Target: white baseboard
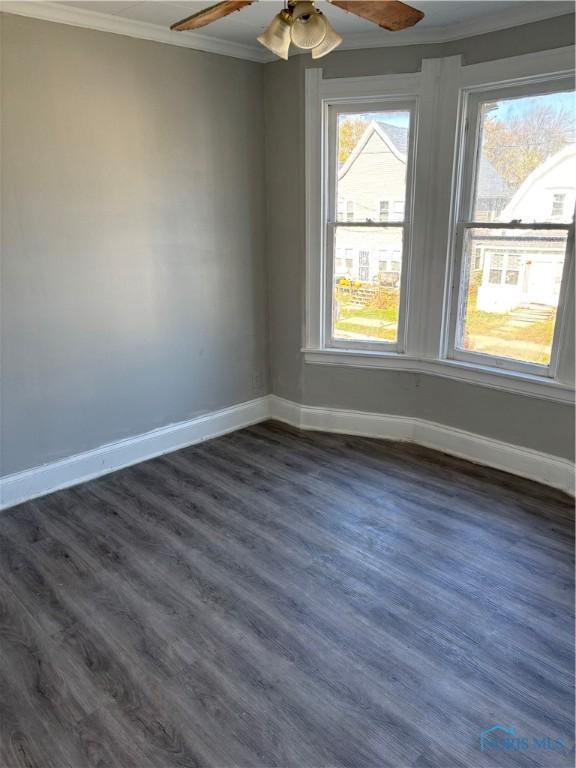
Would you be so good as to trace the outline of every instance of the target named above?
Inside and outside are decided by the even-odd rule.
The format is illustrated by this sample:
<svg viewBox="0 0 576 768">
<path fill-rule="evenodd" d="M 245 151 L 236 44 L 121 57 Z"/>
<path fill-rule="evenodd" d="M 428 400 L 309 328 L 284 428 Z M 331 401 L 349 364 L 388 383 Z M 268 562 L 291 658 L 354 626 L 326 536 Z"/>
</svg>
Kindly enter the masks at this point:
<svg viewBox="0 0 576 768">
<path fill-rule="evenodd" d="M 34 498 L 74 485 L 166 453 L 228 433 L 267 419 L 269 415 L 269 396 L 257 399 L 226 408 L 113 443 L 51 463 L 0 478 L 0 509 L 4 509 Z"/>
<path fill-rule="evenodd" d="M 275 396 L 270 396 L 270 416 L 300 429 L 342 433 L 384 439 L 408 441 L 552 486 L 575 496 L 575 478 L 574 465 L 565 459 L 418 418 L 300 405 Z"/>
<path fill-rule="evenodd" d="M 275 396 L 266 396 L 116 442 L 61 460 L 0 478 L 0 510 L 58 490 L 72 486 L 131 465 L 273 418 L 297 428 L 412 442 L 549 485 L 574 495 L 574 466 L 564 459 L 418 418 L 301 405 Z"/>
</svg>

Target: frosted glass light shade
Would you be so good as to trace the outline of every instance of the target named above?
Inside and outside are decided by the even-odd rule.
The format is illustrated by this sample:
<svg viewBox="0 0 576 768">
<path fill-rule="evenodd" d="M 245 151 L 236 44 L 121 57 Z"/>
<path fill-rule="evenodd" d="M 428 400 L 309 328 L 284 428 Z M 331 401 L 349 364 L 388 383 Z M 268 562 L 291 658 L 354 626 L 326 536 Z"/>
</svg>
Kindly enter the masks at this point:
<svg viewBox="0 0 576 768">
<path fill-rule="evenodd" d="M 293 43 L 298 47 L 305 50 L 309 50 L 319 45 L 324 39 L 326 35 L 326 23 L 323 15 L 316 10 L 312 3 L 306 3 L 302 2 L 297 4 L 292 15 L 291 38 Z"/>
<path fill-rule="evenodd" d="M 339 46 L 343 42 L 343 38 L 335 31 L 325 16 L 321 14 L 326 27 L 326 34 L 321 43 L 312 49 L 311 55 L 313 59 L 317 59 L 326 55 Z"/>
<path fill-rule="evenodd" d="M 263 34 L 257 37 L 258 42 L 282 59 L 287 60 L 291 39 L 290 31 L 291 27 L 285 16 L 283 10 L 273 18 L 270 24 Z"/>
</svg>

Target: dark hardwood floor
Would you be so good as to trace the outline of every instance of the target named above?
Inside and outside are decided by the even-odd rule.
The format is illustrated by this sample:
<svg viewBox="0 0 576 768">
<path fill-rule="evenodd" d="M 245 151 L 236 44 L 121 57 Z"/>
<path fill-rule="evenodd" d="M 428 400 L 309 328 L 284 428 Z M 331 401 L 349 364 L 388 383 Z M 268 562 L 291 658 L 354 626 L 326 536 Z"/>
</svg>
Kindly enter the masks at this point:
<svg viewBox="0 0 576 768">
<path fill-rule="evenodd" d="M 5 768 L 128 767 L 143 768 L 254 766 L 440 768 L 486 766 L 573 766 L 573 501 L 549 488 L 414 446 L 319 433 L 299 433 L 270 422 L 201 444 L 9 510 L 0 515 L 0 764 Z M 480 751 L 480 733 L 497 724 L 513 730 L 517 743 Z"/>
</svg>

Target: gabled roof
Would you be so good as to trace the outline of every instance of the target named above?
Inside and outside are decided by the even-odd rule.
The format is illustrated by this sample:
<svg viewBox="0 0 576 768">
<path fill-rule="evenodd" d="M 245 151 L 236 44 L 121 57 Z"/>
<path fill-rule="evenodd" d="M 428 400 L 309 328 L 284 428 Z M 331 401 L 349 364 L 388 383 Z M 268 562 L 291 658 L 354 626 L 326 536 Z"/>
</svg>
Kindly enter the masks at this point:
<svg viewBox="0 0 576 768">
<path fill-rule="evenodd" d="M 553 155 L 549 157 L 540 165 L 530 173 L 520 186 L 500 216 L 500 221 L 507 221 L 515 217 L 519 207 L 530 190 L 543 179 L 557 166 L 574 159 L 576 156 L 576 143 L 572 143 L 564 147 Z"/>
<path fill-rule="evenodd" d="M 408 147 L 408 139 L 409 133 L 407 128 L 380 121 L 376 121 L 378 126 L 393 143 L 400 154 L 407 155 Z"/>
<path fill-rule="evenodd" d="M 385 123 L 372 120 L 369 124 L 349 156 L 338 172 L 338 178 L 341 179 L 345 175 L 361 153 L 371 136 L 376 132 L 397 158 L 402 162 L 406 163 L 406 157 L 408 141 L 408 130 L 404 128 Z"/>
<path fill-rule="evenodd" d="M 400 161 L 406 162 L 408 149 L 409 133 L 407 128 L 382 121 L 371 121 L 350 155 L 339 171 L 339 178 L 343 177 L 361 153 L 371 136 L 376 131 Z M 479 169 L 477 193 L 478 198 L 502 198 L 506 201 L 510 199 L 512 192 L 508 184 L 492 164 L 484 158 Z"/>
</svg>

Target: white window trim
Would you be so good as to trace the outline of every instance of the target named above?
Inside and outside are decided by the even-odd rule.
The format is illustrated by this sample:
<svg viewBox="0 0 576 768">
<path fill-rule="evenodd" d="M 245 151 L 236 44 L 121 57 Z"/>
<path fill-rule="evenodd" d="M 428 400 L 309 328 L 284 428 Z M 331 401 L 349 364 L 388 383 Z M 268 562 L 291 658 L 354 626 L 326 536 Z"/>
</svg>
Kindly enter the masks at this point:
<svg viewBox="0 0 576 768">
<path fill-rule="evenodd" d="M 519 80 L 573 74 L 573 49 L 567 47 L 490 62 L 462 67 L 460 56 L 423 60 L 421 73 L 354 78 L 323 79 L 321 69 L 306 69 L 305 153 L 306 173 L 306 311 L 305 337 L 302 350 L 306 363 L 400 370 L 443 376 L 480 385 L 562 402 L 572 402 L 574 390 L 574 302 L 573 271 L 565 282 L 568 287 L 563 318 L 557 322 L 557 333 L 560 340 L 555 378 L 519 371 L 503 370 L 490 365 L 447 359 L 447 345 L 450 315 L 448 303 L 454 270 L 452 255 L 458 173 L 458 159 L 455 150 L 463 89 L 485 89 Z M 323 313 L 325 305 L 323 221 L 324 201 L 323 167 L 325 106 L 331 99 L 352 100 L 382 99 L 382 95 L 418 98 L 420 119 L 416 139 L 416 177 L 427 182 L 416 184 L 413 219 L 423 224 L 414 228 L 412 240 L 412 266 L 407 295 L 408 319 L 404 353 L 353 349 L 329 349 L 323 343 Z"/>
</svg>

